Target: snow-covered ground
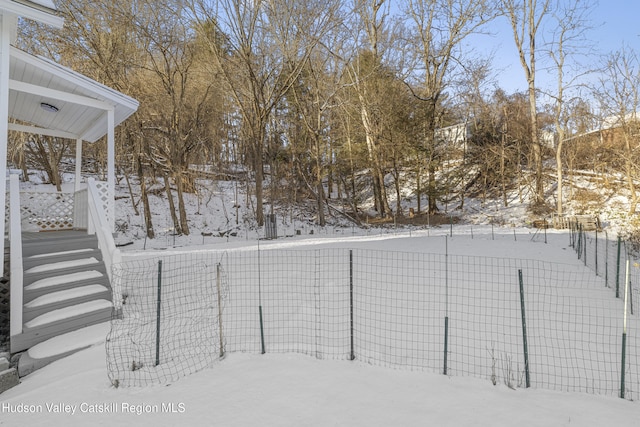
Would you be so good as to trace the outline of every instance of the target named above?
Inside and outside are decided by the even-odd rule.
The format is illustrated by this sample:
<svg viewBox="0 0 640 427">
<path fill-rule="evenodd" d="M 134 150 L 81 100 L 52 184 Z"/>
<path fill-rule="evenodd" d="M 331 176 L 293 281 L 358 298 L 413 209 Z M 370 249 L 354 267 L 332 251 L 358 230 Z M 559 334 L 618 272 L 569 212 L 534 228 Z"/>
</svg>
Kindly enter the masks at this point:
<svg viewBox="0 0 640 427">
<path fill-rule="evenodd" d="M 232 426 L 262 425 L 267 426 L 387 426 L 391 425 L 414 426 L 430 425 L 447 426 L 489 425 L 498 427 L 515 425 L 538 426 L 570 426 L 635 425 L 640 417 L 638 402 L 581 393 L 556 392 L 540 389 L 511 389 L 500 383 L 495 386 L 488 380 L 440 375 L 423 371 L 399 370 L 369 365 L 361 362 L 322 360 L 295 354 L 259 354 L 231 353 L 213 366 L 169 384 L 142 388 L 112 387 L 108 378 L 104 345 L 97 345 L 46 367 L 24 378 L 20 385 L 0 395 L 0 425 L 14 426 L 65 425 L 207 426 L 211 425 Z M 344 247 L 432 253 L 443 253 L 445 249 L 452 254 L 545 260 L 580 265 L 565 233 L 548 233 L 548 244 L 533 230 L 505 228 L 475 227 L 472 240 L 469 225 L 453 227 L 453 237 L 443 238 L 452 231 L 444 227 L 403 236 L 382 234 L 367 236 L 303 236 L 260 242 L 261 248 L 298 249 Z M 256 247 L 257 241 L 238 241 L 215 243 L 215 249 L 239 250 Z M 149 255 L 131 252 L 124 256 Z"/>
<path fill-rule="evenodd" d="M 85 425 L 186 426 L 342 426 L 420 426 L 427 425 L 450 426 L 573 426 L 636 425 L 640 417 L 639 402 L 582 393 L 559 392 L 540 389 L 512 389 L 499 382 L 494 386 L 491 381 L 468 377 L 439 375 L 421 370 L 395 369 L 369 365 L 359 361 L 320 360 L 297 354 L 266 354 L 230 353 L 219 363 L 170 384 L 143 387 L 113 387 L 108 377 L 105 346 L 101 343 L 52 364 L 22 379 L 22 384 L 0 395 L 0 426 Z M 523 206 L 513 199 L 507 209 L 495 201 L 480 202 L 469 198 L 465 203 L 462 223 L 451 227 L 416 227 L 358 228 L 337 217 L 331 219 L 333 225 L 321 228 L 314 225 L 313 214 L 287 207 L 277 208 L 279 240 L 257 241 L 265 233 L 252 222 L 251 213 L 243 201 L 245 197 L 232 182 L 203 183 L 197 197 L 187 195 L 191 232 L 189 236 L 174 236 L 165 198 L 149 195 L 157 239 L 146 240 L 142 215 L 135 215 L 124 181 L 117 190 L 116 222 L 119 233 L 116 239 L 126 259 L 194 250 L 254 250 L 259 244 L 261 249 L 359 248 L 405 252 L 444 253 L 459 255 L 530 259 L 580 265 L 565 233 L 549 231 L 546 245 L 542 233 L 526 226 L 532 221 Z M 594 212 L 606 223 L 613 222 L 614 213 L 607 217 L 608 201 Z M 38 191 L 46 190 L 34 179 L 32 183 L 23 183 L 23 189 L 38 187 Z M 134 199 L 138 203 L 137 186 L 133 183 Z M 66 190 L 73 188 L 67 176 Z M 44 355 L 52 349 L 40 348 Z"/>
</svg>

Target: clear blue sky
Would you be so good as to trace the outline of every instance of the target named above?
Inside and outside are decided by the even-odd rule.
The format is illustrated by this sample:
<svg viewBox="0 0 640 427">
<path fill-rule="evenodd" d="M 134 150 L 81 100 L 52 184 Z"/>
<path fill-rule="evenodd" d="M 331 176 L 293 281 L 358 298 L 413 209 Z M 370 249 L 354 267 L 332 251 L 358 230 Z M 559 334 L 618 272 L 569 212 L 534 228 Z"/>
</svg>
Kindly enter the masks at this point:
<svg viewBox="0 0 640 427">
<path fill-rule="evenodd" d="M 621 49 L 623 44 L 636 51 L 640 56 L 640 0 L 600 0 L 600 3 L 595 5 L 590 15 L 592 27 L 585 36 L 593 42 L 594 52 L 588 56 L 580 58 L 585 68 L 596 67 L 602 61 L 602 55 Z M 506 18 L 502 17 L 490 26 L 494 36 L 478 36 L 471 41 L 475 50 L 479 53 L 488 55 L 494 53 L 494 68 L 497 79 L 497 84 L 508 92 L 526 90 L 526 81 L 517 54 L 510 25 Z M 555 87 L 556 82 L 539 70 L 536 79 L 539 87 Z M 537 40 L 538 46 L 542 45 L 542 40 Z M 541 62 L 538 67 L 543 67 Z"/>
</svg>

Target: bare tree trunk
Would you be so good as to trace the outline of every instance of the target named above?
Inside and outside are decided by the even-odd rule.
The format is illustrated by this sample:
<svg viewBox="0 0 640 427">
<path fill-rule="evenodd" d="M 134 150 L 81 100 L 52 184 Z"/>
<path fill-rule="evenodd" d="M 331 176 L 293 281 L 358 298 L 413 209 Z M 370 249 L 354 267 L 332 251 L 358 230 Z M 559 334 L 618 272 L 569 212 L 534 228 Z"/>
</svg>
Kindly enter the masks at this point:
<svg viewBox="0 0 640 427">
<path fill-rule="evenodd" d="M 372 177 L 374 196 L 376 207 L 380 217 L 391 216 L 391 210 L 389 206 L 384 181 L 384 175 L 380 166 L 378 158 L 379 157 L 374 134 L 376 134 L 371 124 L 371 118 L 369 112 L 364 104 L 367 101 L 360 94 L 360 101 L 362 104 L 360 107 L 361 116 L 365 134 L 365 139 L 368 152 L 369 168 Z"/>
<path fill-rule="evenodd" d="M 169 205 L 169 209 L 174 227 L 175 233 L 179 235 L 182 233 L 179 221 L 175 211 L 175 206 L 173 196 L 171 191 L 169 179 L 166 173 L 163 172 L 163 178 L 165 186 L 165 190 L 167 197 Z"/>
<path fill-rule="evenodd" d="M 428 212 L 431 214 L 438 212 L 436 193 L 437 195 L 436 180 L 436 173 L 435 168 L 431 162 L 429 162 L 428 171 Z"/>
<path fill-rule="evenodd" d="M 138 154 L 137 159 L 137 164 L 139 179 L 140 181 L 141 197 L 143 204 L 145 227 L 146 234 L 148 238 L 153 239 L 155 238 L 155 233 L 153 228 L 152 219 L 148 197 L 146 186 L 146 178 L 144 174 L 142 166 L 142 162 L 140 157 Z"/>
<path fill-rule="evenodd" d="M 256 206 L 255 215 L 258 226 L 264 225 L 264 213 L 263 200 L 264 196 L 263 193 L 264 175 L 262 153 L 262 144 L 256 144 L 254 147 L 254 158 L 255 180 L 255 186 Z"/>
<path fill-rule="evenodd" d="M 625 144 L 625 172 L 628 188 L 631 196 L 629 214 L 635 214 L 637 209 L 638 201 L 634 180 L 635 177 L 633 164 L 632 159 L 632 151 L 630 139 L 629 132 L 625 130 L 624 134 Z"/>
<path fill-rule="evenodd" d="M 140 215 L 133 193 L 132 187 L 130 182 L 129 175 L 125 170 L 124 172 L 125 180 L 127 184 L 132 205 L 135 215 L 138 216 Z M 142 182 L 144 178 L 143 176 L 140 176 L 141 185 L 142 187 Z"/>
<path fill-rule="evenodd" d="M 416 185 L 417 207 L 417 213 L 419 214 L 421 211 L 421 202 L 422 190 L 421 181 L 422 167 L 419 159 L 418 158 L 418 163 L 416 167 Z"/>
<path fill-rule="evenodd" d="M 323 176 L 322 173 L 321 156 L 320 149 L 320 137 L 316 131 L 314 134 L 316 154 L 316 198 L 318 214 L 318 221 L 320 226 L 323 227 L 326 225 L 326 221 L 324 207 L 324 203 L 325 199 L 323 186 L 322 183 Z"/>
<path fill-rule="evenodd" d="M 529 108 L 531 132 L 530 137 L 535 183 L 534 205 L 540 205 L 544 203 L 544 192 L 542 150 L 538 134 L 538 122 L 535 79 L 536 75 L 536 38 L 539 27 L 544 18 L 550 13 L 550 0 L 542 0 L 540 8 L 536 0 L 502 0 L 502 6 L 511 24 L 514 40 L 528 85 Z"/>
<path fill-rule="evenodd" d="M 556 167 L 557 189 L 556 195 L 557 199 L 557 210 L 556 212 L 558 216 L 563 216 L 563 180 L 562 157 L 562 152 L 564 136 L 564 131 L 561 130 L 558 134 L 558 141 L 556 149 Z"/>
<path fill-rule="evenodd" d="M 534 78 L 532 76 L 529 82 L 530 115 L 531 125 L 531 137 L 533 158 L 535 178 L 535 204 L 539 206 L 544 203 L 544 189 L 543 172 L 542 149 L 538 133 L 538 125 L 536 99 L 536 91 Z"/>
<path fill-rule="evenodd" d="M 181 234 L 188 235 L 190 234 L 188 223 L 188 218 L 185 205 L 183 193 L 183 181 L 181 172 L 179 172 L 174 175 L 174 181 L 176 185 L 178 200 L 178 205 L 180 226 Z"/>
</svg>

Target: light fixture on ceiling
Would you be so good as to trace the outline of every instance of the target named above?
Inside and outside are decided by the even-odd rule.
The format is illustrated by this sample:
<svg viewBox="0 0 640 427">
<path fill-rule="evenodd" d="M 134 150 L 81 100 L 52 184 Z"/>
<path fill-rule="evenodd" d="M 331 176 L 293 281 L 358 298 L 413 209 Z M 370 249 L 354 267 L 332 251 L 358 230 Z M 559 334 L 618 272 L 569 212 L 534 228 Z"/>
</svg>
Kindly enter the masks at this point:
<svg viewBox="0 0 640 427">
<path fill-rule="evenodd" d="M 45 110 L 46 111 L 55 113 L 59 111 L 59 108 L 51 104 L 45 102 L 41 102 L 43 103 L 40 103 L 41 108 Z"/>
</svg>

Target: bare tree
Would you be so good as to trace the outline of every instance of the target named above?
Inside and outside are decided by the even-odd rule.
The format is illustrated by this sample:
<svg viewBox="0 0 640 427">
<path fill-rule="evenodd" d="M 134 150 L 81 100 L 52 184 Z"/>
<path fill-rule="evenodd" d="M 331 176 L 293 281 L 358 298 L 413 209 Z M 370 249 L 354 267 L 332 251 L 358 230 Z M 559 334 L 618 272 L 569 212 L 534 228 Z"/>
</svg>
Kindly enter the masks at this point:
<svg viewBox="0 0 640 427">
<path fill-rule="evenodd" d="M 318 222 L 321 227 L 326 224 L 324 204 L 326 200 L 324 192 L 323 183 L 331 156 L 325 156 L 330 136 L 329 122 L 332 109 L 338 106 L 337 92 L 341 89 L 342 67 L 338 66 L 336 57 L 325 51 L 321 51 L 318 55 L 311 55 L 298 80 L 288 95 L 292 111 L 296 117 L 291 118 L 292 129 L 297 129 L 296 123 L 302 124 L 296 135 L 290 134 L 288 139 L 292 145 L 299 148 L 295 150 L 294 166 L 298 171 L 300 176 L 315 197 L 318 215 Z M 308 156 L 313 172 L 309 180 L 306 173 L 302 169 L 300 161 Z M 307 140 L 307 144 L 300 143 Z"/>
<path fill-rule="evenodd" d="M 544 190 L 542 148 L 538 133 L 538 124 L 536 74 L 536 54 L 540 50 L 536 45 L 536 39 L 541 25 L 544 20 L 549 18 L 553 4 L 551 0 L 500 0 L 505 14 L 510 22 L 521 65 L 527 81 L 531 124 L 531 136 L 532 160 L 535 178 L 534 206 L 540 206 L 544 204 Z"/>
<path fill-rule="evenodd" d="M 256 1 L 232 0 L 211 1 L 207 0 L 194 0 L 191 4 L 200 28 L 213 25 L 217 38 L 209 44 L 216 68 L 220 71 L 242 116 L 242 133 L 247 143 L 247 157 L 255 175 L 256 219 L 259 226 L 265 222 L 263 209 L 264 153 L 270 116 L 275 108 L 296 80 L 308 58 L 326 30 L 334 24 L 333 17 L 338 6 L 337 0 L 329 2 L 318 0 L 310 1 L 260 0 Z"/>
<path fill-rule="evenodd" d="M 492 3 L 486 0 L 407 0 L 405 14 L 413 21 L 416 41 L 415 51 L 420 59 L 421 66 L 418 74 L 422 76 L 421 90 L 419 95 L 425 106 L 425 147 L 428 154 L 428 186 L 429 212 L 437 211 L 435 172 L 437 161 L 435 133 L 441 100 L 456 66 L 459 64 L 463 41 L 471 34 L 479 32 L 485 23 L 493 19 L 495 14 Z"/>
<path fill-rule="evenodd" d="M 567 60 L 569 56 L 579 54 L 587 48 L 585 37 L 585 32 L 588 28 L 587 23 L 588 14 L 593 4 L 588 0 L 573 0 L 559 5 L 554 17 L 556 25 L 549 48 L 549 54 L 554 64 L 557 78 L 556 92 L 550 96 L 554 99 L 553 118 L 557 140 L 556 147 L 556 157 L 557 195 L 556 212 L 558 216 L 563 216 L 563 147 L 565 140 L 569 135 L 568 123 L 572 120 L 567 107 L 566 91 L 575 87 L 576 80 L 580 75 L 580 73 L 567 76 Z"/>
<path fill-rule="evenodd" d="M 64 157 L 70 155 L 71 141 L 62 138 L 58 138 L 33 134 L 25 135 L 17 135 L 13 134 L 11 139 L 12 141 L 10 151 L 11 158 L 15 159 L 25 174 L 29 166 L 44 172 L 46 181 L 56 187 L 57 191 L 61 191 L 62 177 L 62 172 L 61 167 Z M 28 180 L 28 175 L 25 176 L 25 180 Z"/>
<path fill-rule="evenodd" d="M 381 100 L 377 95 L 377 90 L 380 83 L 379 75 L 382 66 L 383 47 L 386 43 L 384 38 L 387 33 L 386 23 L 389 13 L 389 3 L 385 4 L 385 0 L 355 0 L 353 4 L 355 14 L 358 16 L 360 28 L 357 28 L 353 36 L 356 42 L 356 51 L 353 58 L 347 61 L 347 68 L 350 85 L 355 95 L 355 104 L 364 135 L 368 157 L 368 166 L 372 181 L 373 187 L 375 209 L 382 218 L 392 214 L 387 197 L 379 145 L 381 136 L 380 124 L 384 119 L 376 105 Z M 360 31 L 364 32 L 364 46 L 359 45 Z"/>
<path fill-rule="evenodd" d="M 597 95 L 600 102 L 600 108 L 607 116 L 603 127 L 610 130 L 614 138 L 621 140 L 623 148 L 620 154 L 623 161 L 623 167 L 630 199 L 630 213 L 635 214 L 638 202 L 635 180 L 638 175 L 640 157 L 637 153 L 638 142 L 637 137 L 640 133 L 640 122 L 637 111 L 640 107 L 640 61 L 636 52 L 628 48 L 622 49 L 607 56 Z"/>
<path fill-rule="evenodd" d="M 144 101 L 140 114 L 146 120 L 141 126 L 151 147 L 152 158 L 163 176 L 170 210 L 176 232 L 187 236 L 190 232 L 184 198 L 184 192 L 193 192 L 193 185 L 188 171 L 191 159 L 201 152 L 202 141 L 198 132 L 199 112 L 207 103 L 210 97 L 212 83 L 206 84 L 196 78 L 197 74 L 193 70 L 196 59 L 194 39 L 189 30 L 189 26 L 185 19 L 181 1 L 163 0 L 165 7 L 159 7 L 158 2 L 145 1 L 138 1 L 137 13 L 129 16 L 135 27 L 138 40 L 145 55 L 139 66 L 141 74 L 146 77 L 147 82 L 140 94 Z M 177 209 L 179 217 L 175 214 L 172 191 L 169 178 L 173 180 L 177 197 Z"/>
</svg>

